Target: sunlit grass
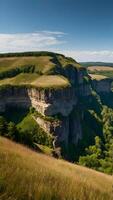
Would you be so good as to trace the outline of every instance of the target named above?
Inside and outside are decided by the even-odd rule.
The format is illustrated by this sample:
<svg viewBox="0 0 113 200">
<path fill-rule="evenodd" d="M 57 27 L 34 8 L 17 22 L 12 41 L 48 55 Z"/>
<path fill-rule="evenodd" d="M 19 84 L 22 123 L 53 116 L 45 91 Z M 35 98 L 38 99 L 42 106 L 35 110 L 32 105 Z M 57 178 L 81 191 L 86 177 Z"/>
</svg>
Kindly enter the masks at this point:
<svg viewBox="0 0 113 200">
<path fill-rule="evenodd" d="M 42 72 L 44 71 L 45 72 L 49 70 L 55 66 L 55 64 L 51 61 L 52 57 L 48 56 L 41 56 L 37 57 L 33 56 L 27 56 L 25 57 L 14 57 L 0 58 L 0 72 L 2 72 L 8 70 L 14 69 L 14 68 L 23 66 L 28 65 L 35 65 L 36 69 L 35 67 L 35 71 L 42 71 Z"/>
<path fill-rule="evenodd" d="M 91 72 L 98 72 L 102 71 L 102 72 L 106 71 L 104 72 L 108 71 L 112 71 L 113 73 L 113 67 L 105 66 L 92 66 L 88 67 L 88 70 Z"/>
<path fill-rule="evenodd" d="M 20 86 L 23 85 L 27 85 L 25 86 L 29 85 L 34 86 L 40 88 L 51 88 L 62 87 L 66 87 L 70 86 L 69 80 L 65 78 L 66 77 L 55 75 L 47 75 L 39 76 L 38 74 L 34 73 L 22 73 L 12 78 L 8 78 L 1 80 L 0 81 L 0 86 L 7 85 L 15 86 L 20 85 Z"/>
<path fill-rule="evenodd" d="M 107 77 L 103 75 L 95 74 L 89 74 L 92 80 L 103 80 L 107 79 Z"/>
<path fill-rule="evenodd" d="M 113 180 L 112 176 L 109 176 L 95 171 L 66 162 L 61 160 L 57 160 L 48 156 L 41 154 L 36 153 L 28 149 L 3 138 L 0 138 L 0 200 L 107 200 L 111 200 L 113 196 L 112 195 L 112 190 Z"/>
</svg>

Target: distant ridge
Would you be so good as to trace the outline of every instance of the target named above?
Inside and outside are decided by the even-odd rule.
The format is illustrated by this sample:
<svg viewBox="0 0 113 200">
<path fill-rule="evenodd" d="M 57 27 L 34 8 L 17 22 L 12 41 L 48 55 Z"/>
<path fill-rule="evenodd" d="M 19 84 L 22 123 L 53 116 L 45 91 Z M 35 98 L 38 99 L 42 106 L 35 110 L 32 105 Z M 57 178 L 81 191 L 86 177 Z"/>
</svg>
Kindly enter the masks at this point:
<svg viewBox="0 0 113 200">
<path fill-rule="evenodd" d="M 109 66 L 113 67 L 113 63 L 109 62 L 80 62 L 81 65 L 85 67 L 94 66 Z"/>
</svg>

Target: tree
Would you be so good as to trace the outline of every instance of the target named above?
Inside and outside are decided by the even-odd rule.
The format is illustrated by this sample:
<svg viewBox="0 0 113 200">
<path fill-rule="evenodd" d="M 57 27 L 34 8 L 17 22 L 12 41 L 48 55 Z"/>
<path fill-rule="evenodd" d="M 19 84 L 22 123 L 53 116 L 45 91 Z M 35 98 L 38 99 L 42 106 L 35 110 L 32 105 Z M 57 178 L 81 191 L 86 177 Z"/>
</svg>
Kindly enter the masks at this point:
<svg viewBox="0 0 113 200">
<path fill-rule="evenodd" d="M 97 136 L 95 138 L 95 145 L 89 146 L 90 147 L 85 149 L 86 153 L 86 156 L 82 156 L 79 158 L 79 162 L 80 164 L 94 169 L 98 169 L 100 166 L 100 160 L 102 157 L 102 143 L 101 139 Z"/>
<path fill-rule="evenodd" d="M 18 133 L 17 128 L 15 124 L 16 123 L 10 122 L 8 125 L 7 131 L 8 129 L 7 137 L 8 137 L 17 141 L 18 141 Z"/>
<path fill-rule="evenodd" d="M 7 132 L 7 123 L 4 117 L 0 116 L 0 135 L 5 135 Z"/>
</svg>

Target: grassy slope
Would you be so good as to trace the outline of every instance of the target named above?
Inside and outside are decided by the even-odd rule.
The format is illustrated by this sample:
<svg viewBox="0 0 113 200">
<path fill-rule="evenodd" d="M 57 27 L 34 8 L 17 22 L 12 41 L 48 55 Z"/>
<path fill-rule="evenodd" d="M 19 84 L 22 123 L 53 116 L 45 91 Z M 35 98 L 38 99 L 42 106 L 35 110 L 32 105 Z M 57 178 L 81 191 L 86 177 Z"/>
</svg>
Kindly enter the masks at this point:
<svg viewBox="0 0 113 200">
<path fill-rule="evenodd" d="M 18 123 L 17 127 L 22 129 L 24 131 L 31 131 L 36 128 L 37 128 L 37 132 L 39 127 L 38 125 L 31 114 L 29 112 L 23 119 L 20 123 Z M 43 154 L 52 155 L 52 153 L 53 149 L 47 146 L 43 145 L 36 143 L 38 144 L 35 144 L 39 151 L 45 153 Z"/>
<path fill-rule="evenodd" d="M 107 77 L 103 75 L 95 74 L 89 74 L 89 76 L 90 76 L 92 80 L 99 80 L 97 81 L 102 80 L 108 79 L 107 78 Z"/>
<path fill-rule="evenodd" d="M 44 75 L 39 77 L 39 75 L 35 73 L 22 73 L 12 78 L 8 78 L 1 80 L 0 81 L 0 86 L 7 85 L 17 86 L 20 85 L 20 86 L 23 85 L 27 85 L 25 86 L 29 85 L 34 86 L 40 88 L 53 88 L 62 87 L 66 87 L 70 86 L 69 80 L 65 78 L 65 77 L 57 75 Z"/>
<path fill-rule="evenodd" d="M 37 123 L 36 122 L 31 115 L 32 114 L 27 114 L 29 115 L 26 115 L 23 119 L 18 125 L 18 127 L 22 128 L 23 131 L 29 130 L 29 131 L 33 128 L 37 127 Z"/>
<path fill-rule="evenodd" d="M 113 78 L 113 67 L 107 66 L 89 66 L 88 68 L 88 72 L 92 74 L 95 74 L 105 76 L 109 78 Z"/>
<path fill-rule="evenodd" d="M 84 62 L 80 63 L 81 65 L 87 68 L 88 68 L 89 73 L 100 75 L 102 75 L 106 76 L 110 78 L 113 78 L 113 63 L 109 63 L 99 62 Z"/>
<path fill-rule="evenodd" d="M 38 74 L 35 73 L 31 74 L 33 73 L 30 74 L 26 73 L 22 73 L 12 78 L 8 78 L 1 80 L 0 81 L 0 85 L 6 85 L 7 84 L 14 85 L 29 84 L 31 83 L 38 78 Z"/>
<path fill-rule="evenodd" d="M 4 76 L 0 82 L 0 86 L 8 84 L 13 85 L 24 85 L 30 84 L 39 87 L 43 88 L 54 87 L 52 88 L 61 87 L 66 87 L 70 85 L 68 80 L 62 76 L 59 75 L 60 72 L 64 70 L 65 72 L 65 67 L 68 65 L 74 66 L 72 67 L 80 69 L 82 68 L 80 64 L 79 64 L 74 60 L 70 58 L 68 58 L 62 55 L 53 54 L 50 56 L 47 52 L 47 55 L 37 56 L 24 56 L 0 57 L 0 72 L 2 75 L 3 77 L 3 72 L 12 74 L 10 76 L 8 75 Z M 17 68 L 20 69 L 21 67 L 25 67 L 26 66 L 34 66 L 32 73 L 26 74 L 25 73 L 23 74 L 15 75 L 14 71 L 11 70 L 17 70 Z M 52 76 L 47 76 L 47 74 L 50 75 Z M 40 74 L 42 75 L 44 76 L 40 76 Z M 54 73 L 54 77 L 53 75 Z M 56 77 L 55 75 L 56 73 Z"/>
<path fill-rule="evenodd" d="M 66 87 L 70 86 L 70 84 L 67 78 L 66 78 L 62 76 L 54 75 L 48 75 L 50 76 L 43 75 L 45 76 L 41 76 L 36 80 L 32 82 L 32 85 L 43 88 L 47 88 L 45 87 L 49 88 L 48 87 L 52 88 L 53 86 L 53 88 L 56 87 Z"/>
<path fill-rule="evenodd" d="M 112 191 L 113 179 L 112 177 L 95 171 L 66 162 L 61 160 L 57 160 L 53 158 L 40 154 L 34 152 L 20 145 L 14 143 L 6 139 L 0 137 L 0 200 L 60 200 L 78 200 L 76 199 L 83 200 L 111 200 L 113 196 L 112 195 Z"/>
<path fill-rule="evenodd" d="M 60 55 L 58 55 L 57 58 L 61 65 L 62 65 L 65 69 L 66 65 L 70 64 L 77 68 L 81 68 L 81 65 L 78 63 L 73 59 L 68 57 L 68 58 L 63 57 Z"/>
<path fill-rule="evenodd" d="M 92 72 L 96 72 L 95 71 L 97 72 L 102 71 L 113 71 L 113 67 L 103 66 L 91 66 L 87 68 L 89 69 L 88 70 Z"/>
<path fill-rule="evenodd" d="M 52 57 L 48 56 L 41 56 L 37 57 L 33 56 L 32 57 L 26 56 L 28 57 L 12 57 L 0 58 L 0 72 L 7 71 L 5 70 L 13 69 L 17 67 L 20 67 L 26 65 L 34 65 L 36 66 L 35 71 L 39 70 L 39 71 L 43 72 L 43 71 L 45 72 L 49 70 L 55 66 L 55 65 L 52 61 Z"/>
<path fill-rule="evenodd" d="M 85 67 L 94 66 L 104 66 L 113 67 L 113 63 L 99 62 L 80 62 L 81 65 Z"/>
<path fill-rule="evenodd" d="M 12 122 L 16 123 L 17 127 L 22 129 L 22 131 L 32 131 L 33 129 L 37 129 L 38 132 L 39 126 L 36 122 L 32 116 L 29 112 L 28 110 L 24 110 L 21 108 L 9 108 L 9 110 L 8 110 L 4 113 L 4 117 L 6 118 L 8 122 L 12 121 Z M 38 144 L 35 144 L 40 152 L 42 152 L 48 155 L 48 154 L 51 155 L 52 155 L 53 148 L 52 150 L 50 147 L 43 145 L 41 145 L 37 143 Z M 11 113 L 13 114 L 10 114 Z"/>
<path fill-rule="evenodd" d="M 50 71 L 56 67 L 56 65 L 60 65 L 60 67 L 64 67 L 68 64 L 72 64 L 75 67 L 79 68 L 82 66 L 75 61 L 75 60 L 68 58 L 65 57 L 61 55 L 58 56 L 57 57 L 55 53 L 54 56 L 47 56 L 49 55 L 41 56 L 29 56 L 13 57 L 0 57 L 0 72 L 1 72 L 13 69 L 17 67 L 19 67 L 27 65 L 35 65 L 35 72 L 39 71 L 43 73 L 44 74 Z"/>
</svg>

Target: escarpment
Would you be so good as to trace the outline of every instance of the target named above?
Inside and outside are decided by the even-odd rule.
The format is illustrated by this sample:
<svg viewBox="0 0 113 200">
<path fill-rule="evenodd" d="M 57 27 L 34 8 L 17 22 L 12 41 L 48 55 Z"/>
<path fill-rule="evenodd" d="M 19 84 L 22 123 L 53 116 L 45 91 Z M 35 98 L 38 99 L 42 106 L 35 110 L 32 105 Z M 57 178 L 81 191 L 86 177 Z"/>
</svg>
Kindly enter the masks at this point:
<svg viewBox="0 0 113 200">
<path fill-rule="evenodd" d="M 53 146 L 55 148 L 63 145 L 68 148 L 69 143 L 76 145 L 82 137 L 82 129 L 81 122 L 84 118 L 84 114 L 80 106 L 80 101 L 81 97 L 90 97 L 94 89 L 98 93 L 109 93 L 111 90 L 111 80 L 105 77 L 99 77 L 88 75 L 86 69 L 82 67 L 72 59 L 63 56 L 58 54 L 43 55 L 43 60 L 40 54 L 35 56 L 35 64 L 34 71 L 26 74 L 26 71 L 21 74 L 15 76 L 11 75 L 11 78 L 5 76 L 0 82 L 0 113 L 4 113 L 7 107 L 19 107 L 26 108 L 33 107 L 38 114 L 38 115 L 33 116 L 41 128 L 46 132 L 53 135 L 54 139 Z M 15 63 L 22 61 L 22 65 L 24 61 L 23 57 L 19 56 Z M 31 62 L 31 56 L 29 59 L 29 64 L 33 64 L 34 56 Z M 10 56 L 5 58 L 10 60 Z M 49 117 L 53 117 L 51 121 Z M 44 74 L 44 70 L 47 72 Z M 11 70 L 13 70 L 12 67 L 11 65 Z M 51 59 L 53 55 L 53 59 Z"/>
</svg>

